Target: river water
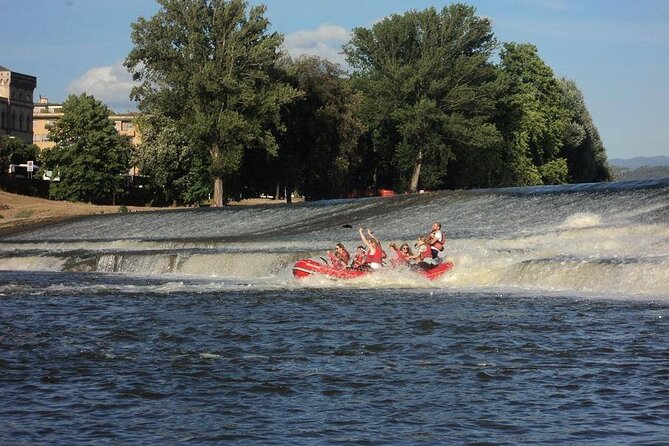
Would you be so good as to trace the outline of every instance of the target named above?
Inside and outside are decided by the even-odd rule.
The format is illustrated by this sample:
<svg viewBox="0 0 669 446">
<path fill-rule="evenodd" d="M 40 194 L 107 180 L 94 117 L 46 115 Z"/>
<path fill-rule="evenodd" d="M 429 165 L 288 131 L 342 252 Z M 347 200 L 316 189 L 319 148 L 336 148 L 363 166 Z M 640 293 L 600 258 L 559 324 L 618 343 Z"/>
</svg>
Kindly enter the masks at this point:
<svg viewBox="0 0 669 446">
<path fill-rule="evenodd" d="M 669 429 L 669 180 L 639 182 L 433 193 L 372 199 L 327 201 L 292 205 L 101 215 L 21 233 L 0 239 L 0 444 L 547 444 L 665 444 Z M 338 240 L 354 248 L 358 226 L 371 227 L 383 241 L 411 241 L 434 221 L 442 222 L 448 238 L 446 256 L 456 264 L 452 272 L 432 283 L 410 273 L 387 271 L 354 281 L 294 280 L 289 268 L 296 259 L 319 256 Z"/>
</svg>

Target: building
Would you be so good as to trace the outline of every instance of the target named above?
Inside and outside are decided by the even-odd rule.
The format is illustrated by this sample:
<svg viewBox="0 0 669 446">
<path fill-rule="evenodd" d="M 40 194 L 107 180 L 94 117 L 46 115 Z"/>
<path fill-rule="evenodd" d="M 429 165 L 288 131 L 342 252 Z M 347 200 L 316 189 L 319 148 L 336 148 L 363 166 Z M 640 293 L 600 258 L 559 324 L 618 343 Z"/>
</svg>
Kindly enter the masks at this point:
<svg viewBox="0 0 669 446">
<path fill-rule="evenodd" d="M 50 126 L 63 116 L 62 108 L 62 104 L 49 103 L 48 98 L 40 96 L 39 102 L 35 104 L 32 112 L 34 132 L 32 142 L 42 150 L 53 147 L 56 144 L 50 140 L 48 135 Z M 138 145 L 141 140 L 140 136 L 134 125 L 134 121 L 138 114 L 133 113 L 118 114 L 112 113 L 109 118 L 114 124 L 117 131 L 122 135 L 130 137 L 133 144 Z"/>
<path fill-rule="evenodd" d="M 24 74 L 14 72 L 4 67 L 0 66 L 0 135 L 7 135 L 19 138 L 28 144 L 33 143 L 33 94 L 37 84 L 36 77 Z"/>
</svg>

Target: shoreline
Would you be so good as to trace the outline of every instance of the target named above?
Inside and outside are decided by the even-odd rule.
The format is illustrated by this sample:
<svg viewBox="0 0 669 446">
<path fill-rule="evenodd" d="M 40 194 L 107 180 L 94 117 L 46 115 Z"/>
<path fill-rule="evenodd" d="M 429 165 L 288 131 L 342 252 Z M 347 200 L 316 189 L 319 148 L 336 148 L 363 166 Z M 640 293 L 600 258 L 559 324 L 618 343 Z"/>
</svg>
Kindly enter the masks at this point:
<svg viewBox="0 0 669 446">
<path fill-rule="evenodd" d="M 96 205 L 92 204 L 62 201 L 56 201 L 28 196 L 13 194 L 0 190 L 0 238 L 18 234 L 39 228 L 95 215 L 110 214 L 118 214 L 121 206 L 107 205 Z M 240 202 L 230 202 L 227 206 L 279 205 L 286 204 L 285 200 L 276 200 L 264 198 L 244 199 Z M 142 212 L 196 209 L 192 207 L 151 207 L 127 206 L 128 212 Z M 301 200 L 294 200 L 292 204 L 300 204 Z"/>
</svg>

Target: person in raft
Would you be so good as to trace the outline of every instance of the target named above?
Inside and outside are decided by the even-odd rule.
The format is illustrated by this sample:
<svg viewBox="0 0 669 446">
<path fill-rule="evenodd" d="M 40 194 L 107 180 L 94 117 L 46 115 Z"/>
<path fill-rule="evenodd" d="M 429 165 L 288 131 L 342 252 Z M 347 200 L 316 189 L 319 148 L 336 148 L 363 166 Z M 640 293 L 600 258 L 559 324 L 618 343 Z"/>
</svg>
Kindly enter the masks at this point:
<svg viewBox="0 0 669 446">
<path fill-rule="evenodd" d="M 413 255 L 408 257 L 408 259 L 418 262 L 415 266 L 425 269 L 429 269 L 436 265 L 437 261 L 433 258 L 430 246 L 428 243 L 428 237 L 422 236 L 418 238 L 418 240 L 415 245 L 416 249 L 416 253 Z"/>
<path fill-rule="evenodd" d="M 444 250 L 445 238 L 441 230 L 441 223 L 435 222 L 432 226 L 430 234 L 427 237 L 426 243 L 430 247 L 432 258 L 438 261 L 439 259 L 439 253 Z"/>
<path fill-rule="evenodd" d="M 396 256 L 395 258 L 391 260 L 391 264 L 395 267 L 400 266 L 405 266 L 409 264 L 410 258 L 413 254 L 408 244 L 404 242 L 398 249 L 394 242 L 390 244 L 390 249 L 394 251 Z"/>
<path fill-rule="evenodd" d="M 359 228 L 361 239 L 366 246 L 367 254 L 365 260 L 365 265 L 367 265 L 373 269 L 380 269 L 383 265 L 383 259 L 387 256 L 383 250 L 379 241 L 368 228 L 366 237 L 363 231 L 363 228 Z"/>
<path fill-rule="evenodd" d="M 334 252 L 327 251 L 328 258 L 330 259 L 331 264 L 334 268 L 338 270 L 347 268 L 349 264 L 350 259 L 350 255 L 342 243 L 337 243 Z"/>
<path fill-rule="evenodd" d="M 366 264 L 366 252 L 364 246 L 358 245 L 356 249 L 350 268 L 354 270 L 363 270 L 367 269 Z"/>
</svg>

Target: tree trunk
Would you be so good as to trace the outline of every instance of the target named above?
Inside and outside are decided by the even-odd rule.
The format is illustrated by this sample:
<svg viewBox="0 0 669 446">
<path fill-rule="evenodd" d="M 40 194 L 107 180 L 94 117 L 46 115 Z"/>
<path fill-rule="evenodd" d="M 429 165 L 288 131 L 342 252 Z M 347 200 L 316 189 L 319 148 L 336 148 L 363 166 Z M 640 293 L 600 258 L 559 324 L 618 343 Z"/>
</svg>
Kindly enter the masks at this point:
<svg viewBox="0 0 669 446">
<path fill-rule="evenodd" d="M 213 207 L 224 207 L 223 194 L 223 179 L 219 177 L 214 179 L 214 184 Z"/>
<path fill-rule="evenodd" d="M 274 200 L 279 200 L 280 190 L 280 184 L 278 180 L 276 183 L 275 193 L 274 196 Z"/>
<path fill-rule="evenodd" d="M 409 192 L 413 192 L 413 193 L 417 192 L 418 183 L 420 175 L 421 165 L 422 167 L 423 156 L 422 149 L 419 149 L 415 159 L 414 163 Z"/>
<path fill-rule="evenodd" d="M 224 205 L 223 196 L 223 178 L 219 175 L 214 178 L 214 182 L 213 207 L 221 207 Z M 212 160 L 212 165 L 216 167 L 220 166 L 221 162 L 220 161 L 221 153 L 220 149 L 216 143 L 210 148 L 210 153 Z"/>
<path fill-rule="evenodd" d="M 292 191 L 291 193 L 292 188 L 291 186 L 287 184 L 285 187 L 285 197 L 287 205 L 292 203 Z"/>
</svg>

